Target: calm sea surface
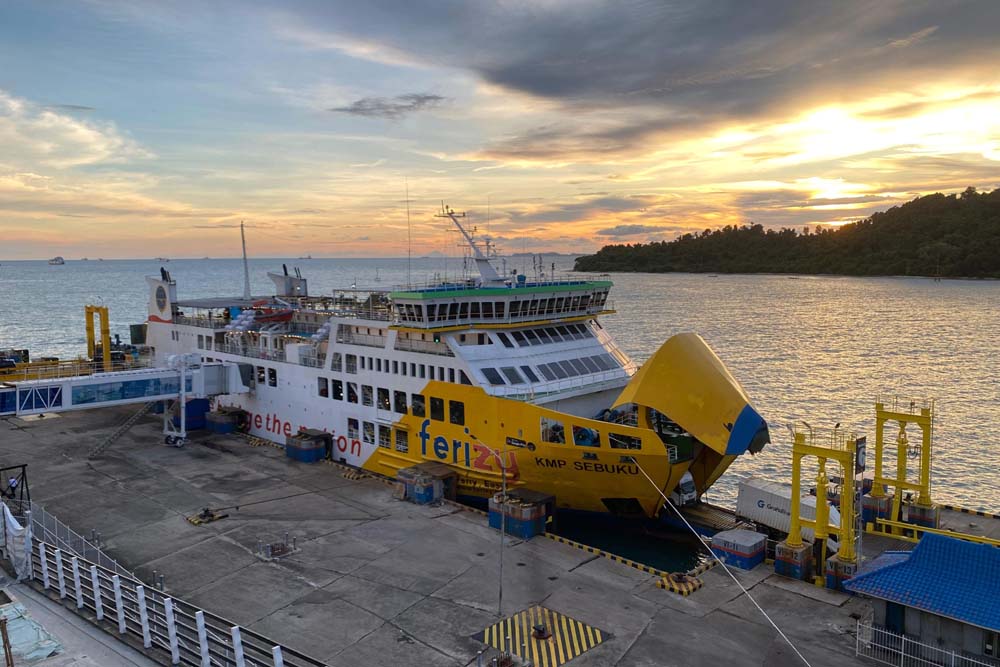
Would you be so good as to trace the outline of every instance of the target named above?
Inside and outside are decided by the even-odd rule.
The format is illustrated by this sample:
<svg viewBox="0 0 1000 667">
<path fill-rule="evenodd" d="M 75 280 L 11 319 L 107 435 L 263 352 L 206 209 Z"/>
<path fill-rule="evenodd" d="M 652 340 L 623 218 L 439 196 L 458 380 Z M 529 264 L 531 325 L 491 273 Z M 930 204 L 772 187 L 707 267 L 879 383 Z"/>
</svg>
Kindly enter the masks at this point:
<svg viewBox="0 0 1000 667">
<path fill-rule="evenodd" d="M 612 297 L 617 313 L 601 320 L 623 348 L 638 361 L 646 360 L 671 334 L 693 330 L 703 336 L 742 384 L 770 424 L 774 442 L 756 457 L 743 456 L 708 494 L 711 501 L 732 504 L 739 475 L 756 473 L 786 481 L 790 467 L 790 437 L 785 425 L 804 420 L 816 429 L 837 424 L 873 436 L 876 393 L 936 398 L 933 492 L 935 500 L 1000 511 L 1000 283 L 919 279 L 666 274 L 617 274 Z M 145 320 L 147 292 L 143 276 L 157 274 L 160 263 L 151 260 L 101 261 L 89 260 L 51 267 L 44 262 L 3 262 L 0 266 L 0 347 L 28 347 L 35 356 L 49 354 L 72 358 L 85 350 L 83 305 L 92 303 L 109 305 L 113 331 L 127 340 L 128 324 Z M 407 282 L 407 260 L 253 259 L 250 266 L 254 294 L 274 293 L 265 271 L 279 270 L 282 262 L 301 267 L 313 294 L 351 286 L 385 288 Z M 237 260 L 174 260 L 165 265 L 177 281 L 180 298 L 242 294 L 242 264 Z M 432 279 L 435 274 L 454 276 L 461 271 L 461 260 L 414 259 L 411 272 L 413 281 Z M 570 258 L 549 258 L 563 271 L 573 267 Z M 529 266 L 530 260 L 512 259 L 507 268 Z M 916 428 L 909 433 L 912 442 L 920 438 Z"/>
</svg>

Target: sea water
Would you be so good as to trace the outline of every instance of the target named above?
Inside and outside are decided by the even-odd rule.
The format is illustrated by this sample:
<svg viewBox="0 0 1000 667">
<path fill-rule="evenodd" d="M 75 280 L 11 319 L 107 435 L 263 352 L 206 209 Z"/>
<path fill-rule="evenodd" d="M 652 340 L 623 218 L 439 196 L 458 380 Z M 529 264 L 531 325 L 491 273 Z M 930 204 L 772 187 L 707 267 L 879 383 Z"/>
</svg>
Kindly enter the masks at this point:
<svg viewBox="0 0 1000 667">
<path fill-rule="evenodd" d="M 874 402 L 877 394 L 935 398 L 933 500 L 1000 512 L 1000 434 L 1000 282 L 893 278 L 860 278 L 821 276 L 670 274 L 614 274 L 610 305 L 616 312 L 601 320 L 625 352 L 641 363 L 675 332 L 699 332 L 737 378 L 770 425 L 773 442 L 758 455 L 741 457 L 707 495 L 709 501 L 732 507 L 740 477 L 753 474 L 788 482 L 790 469 L 790 427 L 829 429 L 839 423 L 842 429 L 869 436 L 869 453 L 874 447 Z M 145 320 L 147 295 L 145 275 L 157 275 L 162 265 L 177 279 L 179 298 L 242 295 L 242 262 L 233 258 L 160 261 L 149 260 L 90 261 L 70 260 L 63 266 L 50 266 L 44 261 L 3 262 L 0 266 L 0 347 L 29 347 L 34 355 L 76 356 L 84 351 L 84 304 L 109 305 L 112 329 L 127 339 L 128 325 Z M 457 258 L 403 259 L 250 259 L 252 291 L 257 296 L 275 292 L 265 273 L 298 266 L 309 280 L 310 293 L 319 294 L 349 287 L 387 289 L 397 285 L 463 275 L 467 267 Z M 572 258 L 546 255 L 542 262 L 545 272 L 572 270 Z M 529 257 L 513 257 L 503 267 L 533 275 L 537 271 Z M 911 426 L 907 434 L 911 442 L 919 441 L 919 430 Z M 886 440 L 894 444 L 897 432 L 889 429 Z"/>
</svg>

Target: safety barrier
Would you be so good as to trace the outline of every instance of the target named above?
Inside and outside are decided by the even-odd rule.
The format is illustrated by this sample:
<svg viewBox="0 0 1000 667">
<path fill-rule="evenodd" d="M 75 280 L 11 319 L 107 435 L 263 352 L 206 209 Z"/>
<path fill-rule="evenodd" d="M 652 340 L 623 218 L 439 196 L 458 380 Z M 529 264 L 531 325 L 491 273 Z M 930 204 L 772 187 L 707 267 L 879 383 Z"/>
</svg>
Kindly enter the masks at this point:
<svg viewBox="0 0 1000 667">
<path fill-rule="evenodd" d="M 117 574 L 133 578 L 133 573 L 102 551 L 99 546 L 99 538 L 95 532 L 89 541 L 36 503 L 30 503 L 30 512 L 19 513 L 12 508 L 17 518 L 23 522 L 30 516 L 33 538 L 38 541 L 47 543 L 60 550 L 89 560 L 103 568 Z"/>
<path fill-rule="evenodd" d="M 37 540 L 32 551 L 32 581 L 42 590 L 75 607 L 76 611 L 99 624 L 108 624 L 123 640 L 139 643 L 166 664 L 204 667 L 323 667 L 324 663 L 269 640 L 263 636 L 235 625 L 215 615 L 142 584 L 139 580 L 119 574 L 77 556 L 67 556 L 61 549 Z"/>
<path fill-rule="evenodd" d="M 885 628 L 865 623 L 858 622 L 856 636 L 856 656 L 865 657 L 875 662 L 896 667 L 900 666 L 911 667 L 997 667 L 1000 663 L 987 658 L 979 659 L 964 654 L 923 643 L 911 637 L 893 632 Z"/>
<path fill-rule="evenodd" d="M 1000 514 L 988 512 L 981 509 L 970 509 L 952 505 L 943 504 L 939 506 L 944 509 L 987 518 L 1000 519 Z"/>
</svg>

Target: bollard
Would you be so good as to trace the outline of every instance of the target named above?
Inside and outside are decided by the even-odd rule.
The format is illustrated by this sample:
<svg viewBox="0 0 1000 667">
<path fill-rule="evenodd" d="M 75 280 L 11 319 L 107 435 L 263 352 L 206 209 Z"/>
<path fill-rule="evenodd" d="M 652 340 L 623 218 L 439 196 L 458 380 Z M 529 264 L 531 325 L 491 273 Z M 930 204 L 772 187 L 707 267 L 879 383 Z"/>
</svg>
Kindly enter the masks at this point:
<svg viewBox="0 0 1000 667">
<path fill-rule="evenodd" d="M 161 574 L 159 576 L 159 588 L 161 591 L 165 591 L 165 575 Z"/>
<path fill-rule="evenodd" d="M 119 575 L 115 574 L 112 578 L 112 581 L 115 601 L 118 629 L 120 634 L 126 634 L 126 625 L 123 601 L 121 589 L 121 584 Z"/>
<path fill-rule="evenodd" d="M 97 566 L 93 564 L 90 568 L 91 583 L 92 587 L 96 619 L 99 621 L 103 620 L 104 616 L 103 609 L 103 595 L 101 590 Z"/>
<path fill-rule="evenodd" d="M 40 565 L 42 577 L 43 589 L 48 590 L 50 586 L 47 558 L 47 552 L 45 543 L 39 541 L 39 547 Z"/>
<path fill-rule="evenodd" d="M 238 625 L 231 628 L 231 635 L 232 639 L 235 663 L 236 667 L 246 667 L 240 629 Z"/>
<path fill-rule="evenodd" d="M 481 649 L 477 654 L 476 667 L 485 667 L 484 657 L 484 653 Z"/>
<path fill-rule="evenodd" d="M 199 611 L 195 614 L 198 637 L 201 662 L 201 667 L 211 667 L 211 661 L 208 644 L 207 635 L 203 611 Z"/>
<path fill-rule="evenodd" d="M 272 651 L 273 667 L 284 667 L 282 652 L 280 646 L 273 646 Z"/>
<path fill-rule="evenodd" d="M 54 556 L 55 556 L 57 580 L 60 598 L 65 599 L 67 594 L 66 589 L 62 555 L 62 551 L 56 548 Z"/>
<path fill-rule="evenodd" d="M 151 639 L 147 608 L 144 587 L 138 584 L 135 589 L 136 593 L 143 638 L 143 645 L 146 649 L 151 647 Z"/>
<path fill-rule="evenodd" d="M 171 655 L 171 664 L 175 665 L 179 663 L 179 650 L 175 620 L 174 615 L 173 602 L 171 598 L 166 598 L 163 600 L 166 624 L 168 632 L 168 638 Z"/>
<path fill-rule="evenodd" d="M 74 585 L 74 593 L 76 601 L 76 605 L 78 609 L 82 609 L 84 605 L 83 592 L 81 582 L 79 563 L 77 558 L 73 557 L 71 562 Z"/>
<path fill-rule="evenodd" d="M 289 533 L 286 531 L 284 534 L 284 544 L 286 547 L 289 543 Z"/>
</svg>

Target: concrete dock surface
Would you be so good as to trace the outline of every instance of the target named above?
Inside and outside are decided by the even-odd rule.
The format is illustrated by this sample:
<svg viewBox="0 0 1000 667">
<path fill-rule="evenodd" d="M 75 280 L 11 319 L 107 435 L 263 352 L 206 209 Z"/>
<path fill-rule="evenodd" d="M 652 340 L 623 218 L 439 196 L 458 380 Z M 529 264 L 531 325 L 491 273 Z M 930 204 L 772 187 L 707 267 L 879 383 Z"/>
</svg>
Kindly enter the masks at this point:
<svg viewBox="0 0 1000 667">
<path fill-rule="evenodd" d="M 497 622 L 499 534 L 487 526 L 485 517 L 450 505 L 420 506 L 392 499 L 389 486 L 376 479 L 349 480 L 336 465 L 294 463 L 273 447 L 251 447 L 244 438 L 202 433 L 181 449 L 164 446 L 157 417 L 146 417 L 98 459 L 87 460 L 87 452 L 131 413 L 134 408 L 69 413 L 28 422 L 12 419 L 0 423 L 0 461 L 4 465 L 26 463 L 32 499 L 83 535 L 99 532 L 106 551 L 145 581 L 163 574 L 167 592 L 331 665 L 471 665 L 485 645 L 474 635 Z M 654 576 L 541 536 L 527 542 L 508 537 L 504 554 L 503 616 L 539 605 L 600 630 L 604 641 L 568 662 L 573 666 L 799 665 L 803 664 L 721 567 L 703 573 L 704 587 L 687 597 L 656 588 Z M 868 664 L 855 657 L 855 623 L 872 615 L 866 601 L 774 575 L 768 567 L 736 575 L 814 667 Z M 257 555 L 257 544 L 283 542 L 286 532 L 297 551 L 281 559 L 266 561 Z M 197 527 L 185 519 L 206 507 L 227 508 L 228 518 Z"/>
</svg>

